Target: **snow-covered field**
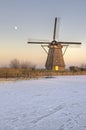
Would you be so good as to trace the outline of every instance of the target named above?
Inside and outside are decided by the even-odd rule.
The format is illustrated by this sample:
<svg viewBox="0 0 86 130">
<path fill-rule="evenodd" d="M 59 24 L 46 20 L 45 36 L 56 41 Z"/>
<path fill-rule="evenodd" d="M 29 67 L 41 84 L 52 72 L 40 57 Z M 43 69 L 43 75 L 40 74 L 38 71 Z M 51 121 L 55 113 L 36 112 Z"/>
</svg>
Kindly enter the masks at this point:
<svg viewBox="0 0 86 130">
<path fill-rule="evenodd" d="M 59 77 L 49 78 L 44 78 L 29 80 L 12 81 L 8 81 L 4 82 L 0 81 L 0 130 L 86 130 L 86 76 L 57 76 Z"/>
</svg>

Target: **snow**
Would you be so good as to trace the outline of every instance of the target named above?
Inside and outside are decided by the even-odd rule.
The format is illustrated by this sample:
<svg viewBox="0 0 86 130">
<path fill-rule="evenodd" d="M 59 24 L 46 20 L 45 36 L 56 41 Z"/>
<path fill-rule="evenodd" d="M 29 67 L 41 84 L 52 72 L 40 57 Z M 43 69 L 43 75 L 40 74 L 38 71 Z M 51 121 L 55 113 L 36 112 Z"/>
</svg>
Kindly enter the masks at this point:
<svg viewBox="0 0 86 130">
<path fill-rule="evenodd" d="M 6 82 L 0 81 L 0 130 L 86 130 L 86 76 L 56 76 L 58 77 L 48 78 L 44 78 L 28 80 L 7 81 Z"/>
</svg>

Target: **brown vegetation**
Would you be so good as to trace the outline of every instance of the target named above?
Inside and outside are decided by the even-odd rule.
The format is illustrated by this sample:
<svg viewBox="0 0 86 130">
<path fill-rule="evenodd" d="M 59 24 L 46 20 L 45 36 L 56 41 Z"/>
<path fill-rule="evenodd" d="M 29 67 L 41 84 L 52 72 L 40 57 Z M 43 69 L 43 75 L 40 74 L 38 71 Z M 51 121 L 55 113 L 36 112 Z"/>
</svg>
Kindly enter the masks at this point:
<svg viewBox="0 0 86 130">
<path fill-rule="evenodd" d="M 31 78 L 44 77 L 42 76 L 49 77 L 61 75 L 86 75 L 86 71 L 55 71 L 41 70 L 26 69 L 22 69 L 16 68 L 18 69 L 13 68 L 15 69 L 11 68 L 0 68 L 0 78 Z"/>
<path fill-rule="evenodd" d="M 61 75 L 86 75 L 86 65 L 82 65 L 81 67 L 74 66 L 70 66 L 69 69 L 70 70 L 60 71 L 56 71 L 41 69 L 36 69 L 36 66 L 32 64 L 29 62 L 19 62 L 19 60 L 15 59 L 11 61 L 8 68 L 0 68 L 0 78 L 31 78 L 44 77 L 42 76 L 47 77 L 49 77 Z"/>
</svg>

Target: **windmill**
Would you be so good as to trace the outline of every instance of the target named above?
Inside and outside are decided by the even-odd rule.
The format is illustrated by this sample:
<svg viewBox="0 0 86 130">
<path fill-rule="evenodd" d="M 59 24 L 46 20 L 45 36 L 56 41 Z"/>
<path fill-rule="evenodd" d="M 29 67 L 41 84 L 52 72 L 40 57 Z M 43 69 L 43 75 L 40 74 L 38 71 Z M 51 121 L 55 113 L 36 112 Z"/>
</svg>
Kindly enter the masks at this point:
<svg viewBox="0 0 86 130">
<path fill-rule="evenodd" d="M 57 16 L 55 19 L 54 27 L 53 40 L 50 42 L 32 42 L 28 41 L 29 44 L 41 44 L 41 45 L 45 51 L 46 52 L 47 52 L 47 58 L 45 65 L 46 69 L 48 70 L 63 71 L 65 69 L 65 65 L 63 56 L 66 51 L 67 47 L 71 44 L 77 44 L 78 45 L 82 43 L 78 42 L 64 42 L 56 41 L 56 34 L 57 20 Z M 47 44 L 48 49 L 49 47 L 48 52 L 46 51 L 45 47 Z M 63 54 L 63 52 L 62 49 L 65 45 L 65 49 Z"/>
</svg>

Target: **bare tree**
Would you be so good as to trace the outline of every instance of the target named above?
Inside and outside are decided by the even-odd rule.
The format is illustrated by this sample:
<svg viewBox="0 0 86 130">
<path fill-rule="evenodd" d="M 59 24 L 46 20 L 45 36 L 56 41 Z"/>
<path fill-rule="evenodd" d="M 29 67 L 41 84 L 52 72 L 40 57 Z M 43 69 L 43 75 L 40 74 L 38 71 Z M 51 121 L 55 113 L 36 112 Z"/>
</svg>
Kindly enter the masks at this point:
<svg viewBox="0 0 86 130">
<path fill-rule="evenodd" d="M 29 62 L 22 62 L 20 66 L 22 67 L 20 68 L 26 69 L 31 68 L 31 63 Z"/>
<path fill-rule="evenodd" d="M 10 67 L 12 68 L 16 68 L 14 69 L 20 68 L 20 64 L 19 60 L 15 59 L 10 62 Z"/>
<path fill-rule="evenodd" d="M 29 62 L 25 61 L 20 63 L 19 60 L 15 59 L 13 59 L 10 63 L 10 65 L 9 63 L 10 68 L 15 68 L 15 69 L 19 68 L 26 69 L 30 69 L 34 70 L 36 66 Z"/>
<path fill-rule="evenodd" d="M 84 69 L 86 69 L 86 64 L 82 64 L 80 67 Z"/>
</svg>

